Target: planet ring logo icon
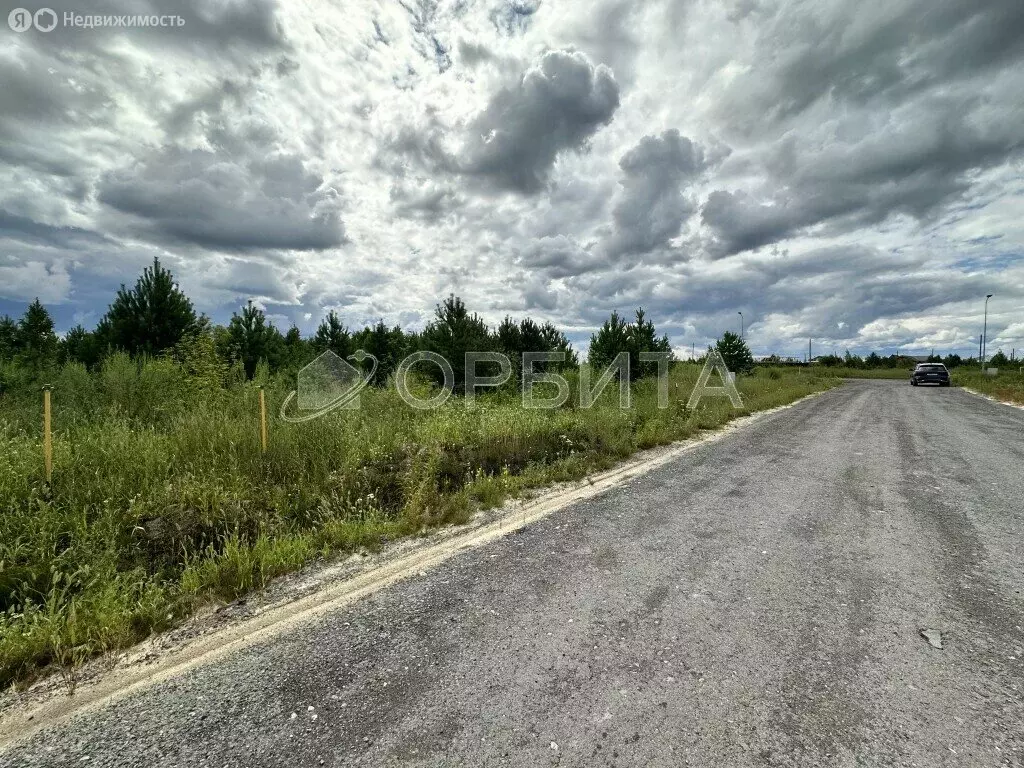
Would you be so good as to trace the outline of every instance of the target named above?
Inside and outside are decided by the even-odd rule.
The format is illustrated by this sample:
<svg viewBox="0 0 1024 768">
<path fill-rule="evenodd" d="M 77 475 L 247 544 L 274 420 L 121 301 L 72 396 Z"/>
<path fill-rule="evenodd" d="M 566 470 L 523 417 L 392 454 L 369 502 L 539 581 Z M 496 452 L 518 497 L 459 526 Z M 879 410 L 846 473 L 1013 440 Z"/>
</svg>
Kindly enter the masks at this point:
<svg viewBox="0 0 1024 768">
<path fill-rule="evenodd" d="M 373 379 L 378 366 L 378 359 L 373 355 L 361 349 L 346 358 L 360 364 L 367 360 L 371 361 L 370 371 L 364 373 L 363 368 L 351 364 L 328 349 L 298 373 L 298 387 L 287 396 L 282 404 L 279 415 L 282 420 L 291 423 L 300 423 L 321 417 L 334 410 L 344 407 L 358 407 L 357 397 Z M 297 413 L 288 414 L 288 408 L 293 400 L 297 400 Z"/>
</svg>

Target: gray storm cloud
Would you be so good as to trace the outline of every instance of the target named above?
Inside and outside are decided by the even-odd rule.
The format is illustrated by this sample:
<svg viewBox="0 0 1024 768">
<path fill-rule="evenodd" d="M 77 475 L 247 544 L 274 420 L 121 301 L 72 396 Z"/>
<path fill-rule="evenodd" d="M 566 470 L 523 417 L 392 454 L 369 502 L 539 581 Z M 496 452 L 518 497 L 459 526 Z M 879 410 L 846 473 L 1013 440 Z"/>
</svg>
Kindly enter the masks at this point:
<svg viewBox="0 0 1024 768">
<path fill-rule="evenodd" d="M 543 187 L 559 152 L 581 149 L 597 130 L 610 123 L 620 102 L 619 89 L 611 70 L 602 65 L 595 66 L 582 53 L 563 51 L 553 51 L 544 55 L 537 65 L 528 69 L 517 84 L 495 93 L 484 111 L 471 122 L 459 166 L 463 172 L 485 178 L 496 187 L 524 193 L 536 193 Z"/>
<path fill-rule="evenodd" d="M 428 318 L 438 297 L 456 291 L 491 321 L 517 311 L 576 328 L 581 339 L 612 310 L 645 307 L 680 347 L 707 342 L 744 312 L 748 337 L 758 352 L 783 351 L 808 334 L 856 349 L 882 343 L 914 350 L 937 340 L 968 353 L 981 321 L 978 297 L 995 291 L 988 322 L 993 338 L 1024 349 L 1018 308 L 1024 305 L 1024 231 L 1019 170 L 1024 154 L 1024 4 L 1017 0 L 894 0 L 887 2 L 763 0 L 560 3 L 516 0 L 371 2 L 303 6 L 276 1 L 96 0 L 88 10 L 97 14 L 178 14 L 187 22 L 181 29 L 58 29 L 48 35 L 0 33 L 0 300 L 11 313 L 38 294 L 52 302 L 60 325 L 101 314 L 113 291 L 157 256 L 171 264 L 200 307 L 218 319 L 248 296 L 264 296 L 273 311 L 311 331 L 327 306 L 340 308 L 348 322 Z"/>
<path fill-rule="evenodd" d="M 657 136 L 645 136 L 620 159 L 619 165 L 622 172 L 621 193 L 612 211 L 615 229 L 606 249 L 609 257 L 648 252 L 679 235 L 683 224 L 695 209 L 695 203 L 684 195 L 683 186 L 706 168 L 704 150 L 673 128 Z"/>
<path fill-rule="evenodd" d="M 99 201 L 140 221 L 153 235 L 231 251 L 264 248 L 299 250 L 320 250 L 343 244 L 345 235 L 338 206 L 330 191 L 321 189 L 324 179 L 304 169 L 300 157 L 286 154 L 248 158 L 241 162 L 231 162 L 214 153 L 197 150 L 163 152 L 136 167 L 107 174 L 98 184 Z"/>
</svg>

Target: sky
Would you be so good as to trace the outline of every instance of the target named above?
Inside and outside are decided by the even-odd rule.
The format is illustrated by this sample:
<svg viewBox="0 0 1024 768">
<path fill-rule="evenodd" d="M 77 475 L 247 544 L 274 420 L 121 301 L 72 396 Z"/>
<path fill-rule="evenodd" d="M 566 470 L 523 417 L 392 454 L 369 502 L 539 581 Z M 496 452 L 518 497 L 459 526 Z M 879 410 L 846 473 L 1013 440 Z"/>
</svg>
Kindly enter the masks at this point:
<svg viewBox="0 0 1024 768">
<path fill-rule="evenodd" d="M 3 20 L 16 5 L 35 12 L 40 3 L 1 1 L 0 6 L 0 312 L 19 316 L 36 296 L 53 312 L 59 330 L 98 322 L 121 282 L 130 284 L 155 256 L 170 269 L 198 309 L 221 323 L 251 298 L 284 330 L 293 323 L 308 334 L 332 308 L 352 327 L 383 320 L 416 330 L 430 320 L 436 303 L 453 292 L 491 323 L 527 315 L 558 324 L 581 349 L 609 312 L 643 309 L 683 356 L 741 325 L 754 354 L 803 355 L 811 338 L 816 352 L 976 354 L 988 293 L 988 352 L 1024 350 L 1024 7 L 1021 0 L 579 0 L 79 0 L 73 5 L 48 4 L 62 20 L 54 30 L 13 32 Z M 65 11 L 80 15 L 175 14 L 181 27 L 66 27 Z"/>
</svg>

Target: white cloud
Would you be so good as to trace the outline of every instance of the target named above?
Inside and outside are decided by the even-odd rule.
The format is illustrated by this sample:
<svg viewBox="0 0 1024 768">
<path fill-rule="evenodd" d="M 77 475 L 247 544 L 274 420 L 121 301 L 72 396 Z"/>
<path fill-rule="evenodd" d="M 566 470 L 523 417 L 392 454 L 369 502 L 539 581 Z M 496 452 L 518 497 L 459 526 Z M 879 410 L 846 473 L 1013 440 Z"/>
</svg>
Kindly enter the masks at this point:
<svg viewBox="0 0 1024 768">
<path fill-rule="evenodd" d="M 68 300 L 71 289 L 71 279 L 63 262 L 25 261 L 20 263 L 0 266 L 0 298 L 13 299 L 28 303 L 36 297 L 43 303 L 58 303 Z"/>
<path fill-rule="evenodd" d="M 825 348 L 974 349 L 985 293 L 996 292 L 989 314 L 991 343 L 1024 349 L 1024 228 L 1020 213 L 1024 110 L 1021 102 L 1024 8 L 1018 0 L 944 3 L 940 14 L 929 0 L 900 0 L 887 4 L 672 0 L 560 3 L 454 0 L 223 3 L 217 9 L 182 0 L 160 11 L 181 13 L 187 24 L 179 30 L 65 30 L 61 35 L 5 37 L 0 54 L 0 296 L 12 303 L 39 295 L 67 317 L 98 317 L 120 282 L 130 282 L 154 254 L 166 259 L 200 308 L 221 321 L 247 297 L 256 297 L 283 321 L 311 329 L 327 307 L 337 307 L 350 325 L 375 320 L 421 324 L 450 291 L 493 323 L 509 311 L 554 321 L 582 339 L 611 310 L 644 306 L 680 349 L 699 348 L 744 317 L 756 353 L 801 354 L 809 335 Z M 109 12 L 128 12 L 124 2 L 102 0 Z"/>
</svg>

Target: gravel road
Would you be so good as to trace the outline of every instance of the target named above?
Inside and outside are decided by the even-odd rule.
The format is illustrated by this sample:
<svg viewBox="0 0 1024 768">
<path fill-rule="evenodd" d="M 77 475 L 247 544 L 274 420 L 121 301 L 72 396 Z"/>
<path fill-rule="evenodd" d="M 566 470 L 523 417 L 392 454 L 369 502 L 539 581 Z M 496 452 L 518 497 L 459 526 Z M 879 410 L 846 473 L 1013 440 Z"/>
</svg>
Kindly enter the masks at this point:
<svg viewBox="0 0 1024 768">
<path fill-rule="evenodd" d="M 337 765 L 526 766 L 1024 766 L 1024 412 L 981 400 L 956 389 L 912 388 L 900 381 L 856 381 L 768 417 L 611 490 L 294 631 L 30 737 L 0 755 L 4 766 L 304 766 Z M 920 630 L 941 631 L 943 648 L 934 648 Z"/>
</svg>

